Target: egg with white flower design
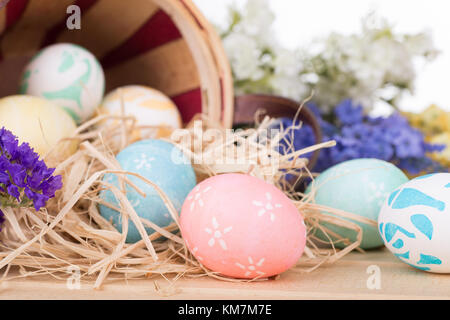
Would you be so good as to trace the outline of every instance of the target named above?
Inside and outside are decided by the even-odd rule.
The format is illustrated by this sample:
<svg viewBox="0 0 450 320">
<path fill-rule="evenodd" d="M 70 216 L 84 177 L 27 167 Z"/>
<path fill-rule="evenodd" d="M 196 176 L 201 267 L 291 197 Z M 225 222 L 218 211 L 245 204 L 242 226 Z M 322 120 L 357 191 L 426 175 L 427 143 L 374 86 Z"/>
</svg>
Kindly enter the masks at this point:
<svg viewBox="0 0 450 320">
<path fill-rule="evenodd" d="M 150 139 L 137 142 L 128 146 L 115 157 L 123 170 L 135 173 L 155 183 L 168 197 L 177 211 L 179 212 L 184 201 L 188 194 L 196 186 L 196 177 L 190 162 L 176 146 L 168 142 L 154 139 Z M 131 186 L 126 184 L 126 196 L 138 216 L 162 227 L 168 226 L 173 220 L 163 200 L 153 187 L 138 177 L 131 175 L 126 176 L 145 193 L 145 197 L 141 195 Z M 119 201 L 108 187 L 108 183 L 120 189 L 120 182 L 116 173 L 109 173 L 104 176 L 105 190 L 100 192 L 100 198 L 106 204 L 101 204 L 99 208 L 101 215 L 112 223 L 118 230 L 122 232 L 122 214 L 116 209 L 120 208 Z M 130 219 L 126 241 L 130 243 L 137 242 L 142 238 L 135 224 Z M 143 223 L 149 235 L 155 231 Z"/>
<path fill-rule="evenodd" d="M 285 271 L 294 265 L 303 253 L 306 241 L 306 228 L 302 216 L 292 201 L 280 190 L 274 186 L 258 178 L 243 174 L 223 174 L 205 179 L 191 191 L 183 205 L 180 218 L 180 228 L 184 239 L 189 250 L 203 265 L 212 270 L 226 276 L 249 279 L 273 276 Z"/>
<path fill-rule="evenodd" d="M 397 257 L 404 262 L 420 270 L 439 273 L 450 273 L 450 173 L 437 173 L 418 177 L 394 190 L 384 203 L 378 219 L 380 233 L 387 248 Z"/>
<path fill-rule="evenodd" d="M 343 162 L 324 171 L 307 188 L 306 193 L 312 197 L 314 203 L 354 214 L 372 220 L 376 222 L 381 208 L 388 195 L 399 186 L 408 181 L 406 175 L 394 165 L 386 161 L 375 159 L 356 159 Z M 317 228 L 314 232 L 314 236 L 326 243 L 332 241 L 336 247 L 341 248 L 346 245 L 343 240 L 354 242 L 357 238 L 357 231 L 325 222 L 321 222 L 322 228 Z M 375 226 L 348 218 L 344 218 L 362 227 L 362 240 L 360 247 L 364 249 L 376 248 L 382 246 L 383 242 Z M 324 210 L 323 214 L 336 216 Z"/>
</svg>

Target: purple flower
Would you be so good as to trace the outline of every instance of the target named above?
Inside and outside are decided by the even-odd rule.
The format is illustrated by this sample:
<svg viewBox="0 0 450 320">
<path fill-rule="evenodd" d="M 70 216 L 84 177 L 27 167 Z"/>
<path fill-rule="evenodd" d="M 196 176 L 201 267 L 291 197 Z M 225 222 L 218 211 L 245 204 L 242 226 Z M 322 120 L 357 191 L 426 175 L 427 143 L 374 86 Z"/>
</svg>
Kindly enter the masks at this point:
<svg viewBox="0 0 450 320">
<path fill-rule="evenodd" d="M 427 156 L 428 153 L 442 150 L 446 146 L 429 144 L 425 142 L 423 134 L 416 129 L 410 126 L 406 118 L 397 113 L 387 117 L 373 117 L 365 115 L 361 106 L 355 106 L 351 100 L 345 100 L 334 109 L 334 118 L 336 123 L 331 123 L 325 120 L 319 110 L 312 104 L 308 106 L 316 116 L 323 132 L 323 141 L 336 140 L 336 146 L 329 149 L 322 149 L 314 170 L 320 172 L 334 165 L 343 161 L 360 158 L 375 158 L 392 162 L 413 174 L 425 171 L 448 171 L 448 168 L 443 168 Z M 300 129 L 294 130 L 294 139 L 293 143 L 295 150 L 301 149 L 314 144 L 313 131 L 307 124 Z M 292 124 L 292 120 L 284 118 L 283 123 L 285 128 Z M 285 145 L 292 144 L 288 140 Z"/>
<path fill-rule="evenodd" d="M 359 123 L 363 120 L 363 110 L 362 106 L 353 104 L 352 100 L 348 99 L 338 104 L 335 109 L 335 114 L 337 118 L 342 124 L 346 125 L 350 125 L 354 124 Z"/>
<path fill-rule="evenodd" d="M 431 153 L 436 152 L 440 152 L 446 149 L 446 145 L 442 144 L 432 144 L 424 143 L 424 147 L 425 151 Z"/>
<path fill-rule="evenodd" d="M 419 174 L 425 171 L 430 172 L 443 172 L 448 171 L 448 168 L 444 168 L 438 163 L 427 157 L 423 157 L 421 158 L 405 158 L 399 160 L 398 166 L 406 170 L 412 174 Z"/>
<path fill-rule="evenodd" d="M 329 163 L 338 163 L 349 160 L 355 159 L 360 157 L 359 151 L 357 145 L 351 146 L 346 146 L 342 144 L 342 140 L 339 139 L 335 141 L 337 143 L 335 147 L 330 149 L 330 153 L 331 159 L 334 159 Z"/>
<path fill-rule="evenodd" d="M 280 118 L 277 123 L 275 129 L 279 129 L 287 132 L 286 133 L 285 138 L 280 141 L 278 148 L 280 153 L 285 154 L 301 149 L 307 146 L 315 145 L 315 139 L 314 132 L 311 126 L 297 121 L 294 126 L 293 120 L 289 118 Z M 291 137 L 294 137 L 294 140 L 292 141 Z"/>
<path fill-rule="evenodd" d="M 0 204 L 3 206 L 19 207 L 24 206 L 33 206 L 37 210 L 43 207 L 49 199 L 55 196 L 55 192 L 62 187 L 62 178 L 60 175 L 54 176 L 54 168 L 48 168 L 44 161 L 40 160 L 38 154 L 26 143 L 19 144 L 18 139 L 9 131 L 4 128 L 0 128 Z M 4 217 L 0 210 L 0 224 Z"/>
<path fill-rule="evenodd" d="M 328 136 L 328 137 L 333 135 L 338 132 L 338 128 L 334 125 L 329 122 L 325 121 L 322 117 L 320 109 L 313 103 L 309 103 L 307 106 L 310 110 L 315 115 L 318 122 L 321 128 L 323 135 Z M 292 120 L 290 120 L 291 122 L 292 124 Z M 307 126 L 309 125 L 304 125 Z"/>
<path fill-rule="evenodd" d="M 397 136 L 392 139 L 392 143 L 394 146 L 396 151 L 396 155 L 400 158 L 406 158 L 413 157 L 419 158 L 423 156 L 425 151 L 423 143 L 424 139 L 420 133 L 408 130 L 401 130 Z"/>
</svg>

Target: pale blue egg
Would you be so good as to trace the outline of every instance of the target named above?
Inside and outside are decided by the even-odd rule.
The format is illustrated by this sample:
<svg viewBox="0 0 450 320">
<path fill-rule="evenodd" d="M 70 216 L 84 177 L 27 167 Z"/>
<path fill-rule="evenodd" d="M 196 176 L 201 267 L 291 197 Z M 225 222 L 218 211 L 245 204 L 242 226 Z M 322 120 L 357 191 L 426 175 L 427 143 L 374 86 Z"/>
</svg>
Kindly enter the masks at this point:
<svg viewBox="0 0 450 320">
<path fill-rule="evenodd" d="M 317 177 L 314 182 L 315 196 L 315 203 L 348 212 L 377 221 L 380 210 L 390 193 L 408 180 L 406 176 L 402 171 L 392 164 L 388 162 L 376 159 L 357 159 L 344 162 L 329 168 Z M 383 242 L 376 227 L 359 222 L 354 221 L 363 228 L 363 238 L 360 246 L 364 249 L 368 249 L 382 246 Z M 352 242 L 356 240 L 356 231 L 332 225 L 327 223 L 322 224 L 329 229 L 345 238 L 349 238 Z M 328 238 L 318 229 L 315 235 L 320 239 L 324 241 L 329 242 Z M 313 188 L 311 183 L 307 189 L 306 193 L 309 194 Z M 336 247 L 344 248 L 344 244 L 337 244 Z"/>
<path fill-rule="evenodd" d="M 187 195 L 196 186 L 196 177 L 193 169 L 189 161 L 177 147 L 170 143 L 160 140 L 151 139 L 140 141 L 130 145 L 119 153 L 116 157 L 123 170 L 136 173 L 153 182 L 161 188 L 170 199 L 178 213 Z M 173 220 L 162 199 L 154 188 L 137 177 L 128 175 L 129 179 L 145 192 L 146 197 L 139 195 L 135 189 L 128 185 L 126 186 L 127 196 L 138 215 L 162 227 L 168 226 Z M 101 215 L 108 220 L 111 220 L 115 227 L 120 231 L 122 230 L 121 216 L 119 212 L 103 205 L 99 205 Z M 133 222 L 129 219 L 129 228 L 126 242 L 133 243 L 138 241 L 142 238 Z M 110 190 L 105 190 L 100 193 L 101 199 L 119 208 L 119 202 Z M 119 187 L 119 182 L 116 174 L 106 174 L 102 180 Z M 149 235 L 155 231 L 150 228 L 146 228 Z"/>
</svg>

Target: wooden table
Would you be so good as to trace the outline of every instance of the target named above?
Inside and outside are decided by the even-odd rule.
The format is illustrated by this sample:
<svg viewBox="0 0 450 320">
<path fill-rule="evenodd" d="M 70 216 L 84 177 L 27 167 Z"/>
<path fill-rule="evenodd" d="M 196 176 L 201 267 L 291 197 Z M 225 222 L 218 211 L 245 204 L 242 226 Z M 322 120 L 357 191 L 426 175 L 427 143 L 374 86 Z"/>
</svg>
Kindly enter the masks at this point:
<svg viewBox="0 0 450 320">
<path fill-rule="evenodd" d="M 434 274 L 423 272 L 408 266 L 397 259 L 385 249 L 362 254 L 356 252 L 350 254 L 340 261 L 333 265 L 322 267 L 311 273 L 301 273 L 289 271 L 281 275 L 279 279 L 261 282 L 245 283 L 231 283 L 208 278 L 193 279 L 189 278 L 182 278 L 171 284 L 162 278 L 143 280 L 123 281 L 106 284 L 101 290 L 92 290 L 92 284 L 82 283 L 80 289 L 69 290 L 65 281 L 46 278 L 33 278 L 7 281 L 0 284 L 0 299 L 450 299 L 450 275 Z M 155 290 L 155 284 L 161 288 L 163 292 L 169 292 L 168 297 Z M 379 290 L 375 279 L 379 275 Z"/>
</svg>

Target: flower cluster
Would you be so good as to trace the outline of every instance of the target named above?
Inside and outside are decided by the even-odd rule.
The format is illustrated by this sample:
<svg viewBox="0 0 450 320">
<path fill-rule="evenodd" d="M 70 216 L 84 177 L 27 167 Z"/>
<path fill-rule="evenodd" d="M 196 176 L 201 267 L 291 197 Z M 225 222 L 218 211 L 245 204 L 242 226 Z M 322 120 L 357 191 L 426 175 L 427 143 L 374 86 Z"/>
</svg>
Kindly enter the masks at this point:
<svg viewBox="0 0 450 320">
<path fill-rule="evenodd" d="M 346 35 L 332 33 L 326 38 L 316 40 L 305 53 L 304 70 L 302 70 L 309 86 L 315 90 L 315 101 L 321 109 L 328 110 L 344 99 L 350 98 L 367 109 L 372 107 L 379 101 L 384 101 L 395 107 L 402 94 L 406 90 L 413 92 L 416 75 L 414 65 L 415 58 L 421 57 L 430 62 L 436 57 L 438 52 L 434 47 L 430 33 L 425 32 L 412 35 L 394 33 L 394 29 L 385 21 L 372 14 L 363 19 L 361 33 Z"/>
<path fill-rule="evenodd" d="M 44 206 L 48 200 L 54 196 L 56 191 L 62 187 L 62 178 L 60 175 L 54 176 L 54 168 L 48 168 L 43 160 L 39 160 L 39 155 L 26 143 L 19 144 L 18 139 L 9 131 L 4 128 L 0 128 L 0 202 L 2 207 L 24 207 L 33 206 L 37 210 Z"/>
<path fill-rule="evenodd" d="M 431 105 L 423 111 L 419 113 L 405 112 L 403 113 L 407 119 L 408 119 L 412 126 L 417 128 L 422 131 L 425 135 L 430 136 L 441 134 L 446 132 L 450 132 L 450 112 L 446 111 L 435 105 Z"/>
<path fill-rule="evenodd" d="M 372 117 L 365 114 L 361 105 L 355 104 L 348 98 L 335 107 L 332 119 L 324 119 L 318 108 L 311 104 L 309 108 L 315 113 L 324 134 L 323 141 L 336 140 L 336 147 L 322 150 L 316 166 L 314 170 L 320 172 L 338 163 L 348 160 L 360 158 L 375 158 L 392 162 L 412 174 L 417 174 L 423 171 L 439 171 L 444 170 L 427 155 L 430 153 L 442 150 L 443 146 L 426 143 L 423 134 L 418 130 L 410 126 L 406 118 L 397 113 L 387 117 Z M 280 124 L 284 129 L 292 127 L 292 134 L 288 134 L 286 139 L 282 142 L 280 149 L 283 154 L 292 143 L 294 149 L 298 150 L 314 144 L 314 134 L 311 127 L 305 124 L 300 129 L 290 118 L 282 118 Z"/>
<path fill-rule="evenodd" d="M 226 30 L 221 30 L 223 44 L 231 65 L 234 79 L 235 89 L 238 94 L 247 93 L 261 93 L 276 94 L 300 100 L 307 94 L 308 87 L 302 84 L 301 77 L 302 65 L 298 52 L 285 49 L 280 45 L 274 36 L 271 27 L 274 20 L 274 13 L 270 10 L 267 0 L 248 0 L 242 13 L 236 6 L 230 8 L 230 23 Z"/>
<path fill-rule="evenodd" d="M 431 155 L 432 158 L 442 164 L 443 166 L 450 167 L 450 112 L 447 112 L 435 105 L 432 105 L 420 113 L 409 113 L 405 112 L 404 114 L 411 124 L 414 127 L 423 132 L 428 142 L 433 143 L 438 143 L 446 146 L 442 152 L 436 152 Z"/>
<path fill-rule="evenodd" d="M 330 112 L 332 107 L 348 97 L 367 108 L 375 107 L 377 101 L 384 101 L 395 107 L 404 90 L 414 91 L 415 72 L 414 63 L 419 56 L 431 61 L 437 54 L 430 34 L 424 32 L 412 35 L 395 33 L 391 25 L 372 14 L 363 19 L 361 32 L 350 35 L 332 33 L 327 37 L 316 40 L 296 50 L 289 50 L 281 46 L 273 35 L 272 24 L 275 18 L 266 0 L 248 0 L 244 10 L 239 10 L 235 7 L 231 7 L 231 17 L 229 27 L 221 31 L 224 46 L 232 68 L 236 93 L 266 93 L 280 95 L 299 101 L 304 100 L 314 91 L 314 99 L 320 109 Z"/>
</svg>

